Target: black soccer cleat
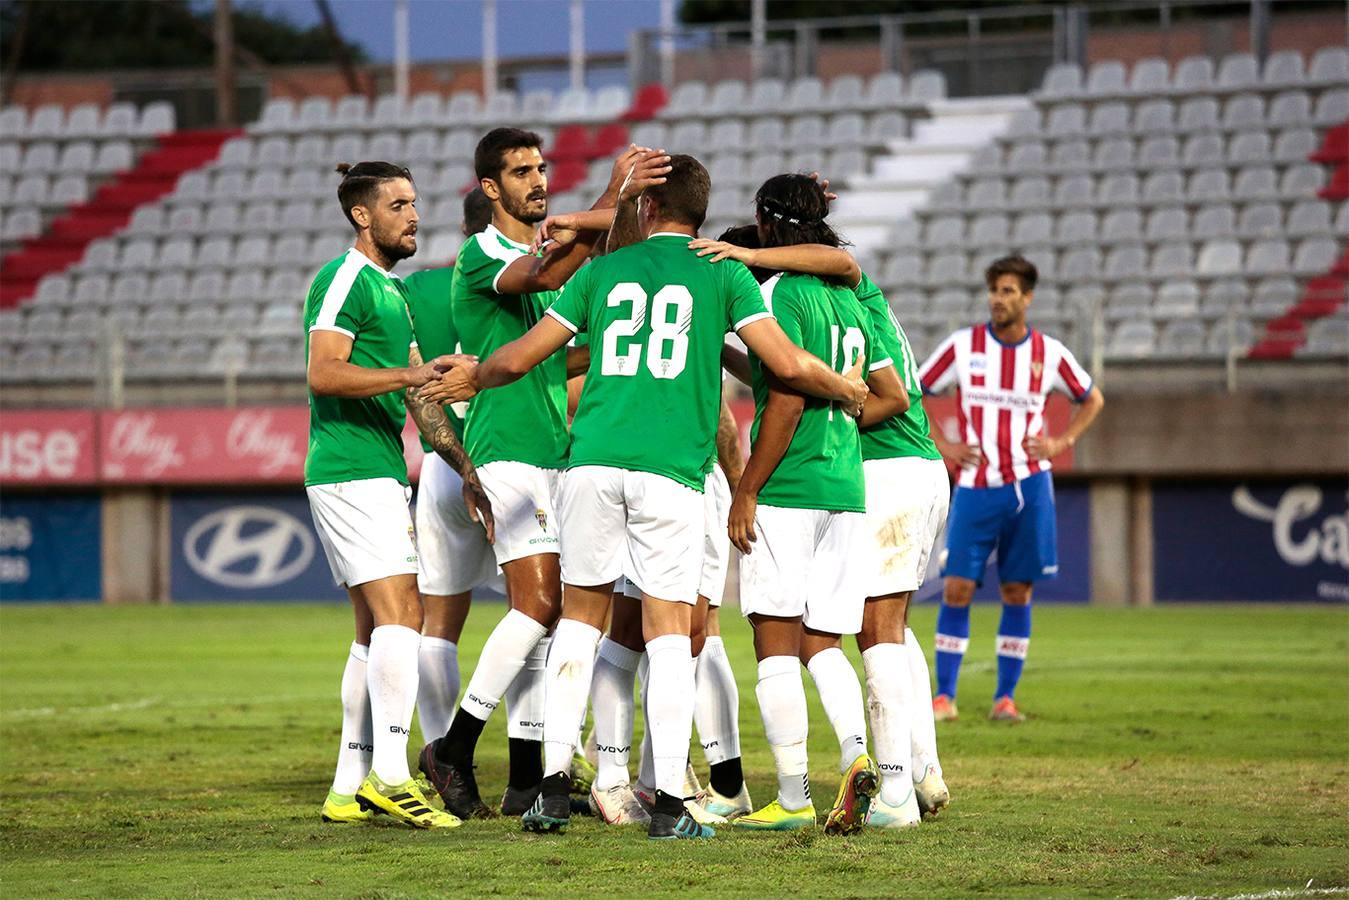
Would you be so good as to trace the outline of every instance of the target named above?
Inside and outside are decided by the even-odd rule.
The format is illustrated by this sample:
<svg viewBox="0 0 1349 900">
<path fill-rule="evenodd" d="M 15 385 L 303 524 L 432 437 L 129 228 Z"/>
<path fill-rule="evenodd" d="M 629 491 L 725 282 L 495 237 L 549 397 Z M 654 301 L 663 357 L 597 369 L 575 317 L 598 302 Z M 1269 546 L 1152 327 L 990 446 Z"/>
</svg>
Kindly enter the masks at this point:
<svg viewBox="0 0 1349 900">
<path fill-rule="evenodd" d="M 539 789 L 537 785 L 531 788 L 519 789 L 508 785 L 503 794 L 501 802 L 501 816 L 519 817 L 528 811 L 533 804 L 539 793 Z"/>
<path fill-rule="evenodd" d="M 471 766 L 462 767 L 438 759 L 435 751 L 442 738 L 428 743 L 419 754 L 419 769 L 439 794 L 446 810 L 461 819 L 487 819 L 496 817 L 496 813 L 482 801 Z"/>
<path fill-rule="evenodd" d="M 686 810 L 677 817 L 665 813 L 653 812 L 648 828 L 648 838 L 654 840 L 668 840 L 709 838 L 715 836 L 715 830 L 711 827 L 699 824 Z"/>
<path fill-rule="evenodd" d="M 568 791 L 570 784 L 570 779 L 566 774 L 558 773 L 544 779 L 537 797 L 531 807 L 522 817 L 522 828 L 526 831 L 537 833 L 564 833 L 569 822 L 571 811 L 571 804 Z"/>
</svg>

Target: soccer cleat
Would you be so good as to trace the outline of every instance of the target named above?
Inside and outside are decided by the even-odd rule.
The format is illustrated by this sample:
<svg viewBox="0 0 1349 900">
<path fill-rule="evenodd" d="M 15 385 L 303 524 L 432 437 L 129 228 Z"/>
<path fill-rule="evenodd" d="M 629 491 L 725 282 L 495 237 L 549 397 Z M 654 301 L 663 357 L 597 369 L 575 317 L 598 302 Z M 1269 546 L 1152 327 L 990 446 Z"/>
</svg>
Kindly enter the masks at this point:
<svg viewBox="0 0 1349 900">
<path fill-rule="evenodd" d="M 529 810 L 538 795 L 539 791 L 537 786 L 526 789 L 518 789 L 508 785 L 503 794 L 501 802 L 501 816 L 519 817 Z"/>
<path fill-rule="evenodd" d="M 708 812 L 730 821 L 747 814 L 753 809 L 747 787 L 742 781 L 742 787 L 739 793 L 734 797 L 728 797 L 719 793 L 709 784 L 701 793 L 697 799 L 700 805 Z"/>
<path fill-rule="evenodd" d="M 914 783 L 914 791 L 921 813 L 928 816 L 935 816 L 948 806 L 950 802 L 950 794 L 939 769 L 935 766 L 929 764 L 922 778 Z"/>
<path fill-rule="evenodd" d="M 649 813 L 654 809 L 655 801 L 655 788 L 651 787 L 638 782 L 632 788 L 634 795 L 638 801 Z"/>
<path fill-rule="evenodd" d="M 841 781 L 834 805 L 826 817 L 825 830 L 827 834 L 848 835 L 859 831 L 865 824 L 870 805 L 879 788 L 880 779 L 876 768 L 869 755 L 861 754 L 846 770 Z"/>
<path fill-rule="evenodd" d="M 683 803 L 686 813 L 701 825 L 721 825 L 728 824 L 728 820 L 723 816 L 709 811 L 700 804 L 696 796 L 684 798 Z"/>
<path fill-rule="evenodd" d="M 658 812 L 651 813 L 648 829 L 648 838 L 654 840 L 703 839 L 715 836 L 715 830 L 696 821 L 687 809 L 677 817 Z"/>
<path fill-rule="evenodd" d="M 878 797 L 872 799 L 865 821 L 866 827 L 873 828 L 897 829 L 918 826 L 921 821 L 921 813 L 912 792 L 900 806 L 891 806 Z"/>
<path fill-rule="evenodd" d="M 956 721 L 958 717 L 958 711 L 953 698 L 944 694 L 938 694 L 933 698 L 932 705 L 934 721 Z"/>
<path fill-rule="evenodd" d="M 597 774 L 596 768 L 589 761 L 583 753 L 578 752 L 573 755 L 571 767 L 571 780 L 570 789 L 571 793 L 584 795 L 589 793 Z"/>
<path fill-rule="evenodd" d="M 602 791 L 592 786 L 589 797 L 589 807 L 592 813 L 609 825 L 638 824 L 649 824 L 651 816 L 645 807 L 639 802 L 629 784 L 619 784 Z"/>
<path fill-rule="evenodd" d="M 472 769 L 462 769 L 453 764 L 440 761 L 436 756 L 435 749 L 443 738 L 439 738 L 424 746 L 419 756 L 418 767 L 442 799 L 446 811 L 461 819 L 477 818 L 481 819 L 494 818 L 497 814 L 482 801 Z"/>
<path fill-rule="evenodd" d="M 1011 696 L 1004 696 L 996 701 L 989 715 L 990 720 L 999 721 L 1021 722 L 1025 720 L 1025 716 L 1018 710 Z"/>
<path fill-rule="evenodd" d="M 738 828 L 747 828 L 752 831 L 796 831 L 803 828 L 808 828 L 815 824 L 815 805 L 811 804 L 804 809 L 786 809 L 778 799 L 774 797 L 773 802 L 764 807 L 734 820 L 731 824 Z"/>
<path fill-rule="evenodd" d="M 420 828 L 453 828 L 462 825 L 461 819 L 451 814 L 432 808 L 411 778 L 399 785 L 385 784 L 372 770 L 358 790 L 355 799 L 361 808 L 370 812 L 387 814 L 399 821 Z"/>
<path fill-rule="evenodd" d="M 359 824 L 368 822 L 373 819 L 373 813 L 363 808 L 357 801 L 355 795 L 346 795 L 338 794 L 330 790 L 322 807 L 321 816 L 322 821 L 329 823 L 344 824 Z"/>
<path fill-rule="evenodd" d="M 570 797 L 566 790 L 568 776 L 563 773 L 559 773 L 544 779 L 540 792 L 531 806 L 521 818 L 523 830 L 534 833 L 564 833 L 569 822 L 571 811 Z"/>
<path fill-rule="evenodd" d="M 703 789 L 696 773 L 690 762 L 686 767 L 684 787 L 684 797 L 696 797 Z"/>
</svg>

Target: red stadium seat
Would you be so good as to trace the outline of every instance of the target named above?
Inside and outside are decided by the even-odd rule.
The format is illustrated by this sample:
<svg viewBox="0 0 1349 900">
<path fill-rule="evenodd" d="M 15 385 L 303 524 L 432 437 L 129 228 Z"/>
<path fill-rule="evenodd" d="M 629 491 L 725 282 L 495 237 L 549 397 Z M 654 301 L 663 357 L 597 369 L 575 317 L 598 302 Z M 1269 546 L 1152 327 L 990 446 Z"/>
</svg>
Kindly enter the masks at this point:
<svg viewBox="0 0 1349 900">
<path fill-rule="evenodd" d="M 1349 121 L 1328 130 L 1322 143 L 1316 152 L 1310 156 L 1310 160 L 1333 165 L 1343 165 L 1349 158 Z"/>
<path fill-rule="evenodd" d="M 590 131 L 583 125 L 568 125 L 559 129 L 556 136 L 554 146 L 548 151 L 547 155 L 552 161 L 557 162 L 568 160 L 584 160 L 594 155 L 591 151 L 592 145 Z"/>
<path fill-rule="evenodd" d="M 652 83 L 643 86 L 638 92 L 630 108 L 620 117 L 622 121 L 628 122 L 648 120 L 654 117 L 669 101 L 668 93 L 662 84 Z"/>
<path fill-rule="evenodd" d="M 1349 289 L 1349 280 L 1342 276 L 1332 275 L 1325 275 L 1310 279 L 1306 284 L 1298 303 L 1290 310 L 1291 314 L 1305 320 L 1318 318 L 1332 314 L 1345 304 Z"/>
<path fill-rule="evenodd" d="M 591 157 L 609 156 L 628 144 L 628 130 L 626 126 L 620 123 L 611 123 L 601 127 L 595 135 L 591 148 Z"/>
<path fill-rule="evenodd" d="M 554 162 L 549 171 L 549 192 L 555 194 L 570 190 L 583 182 L 587 176 L 588 168 L 584 161 L 577 159 L 563 159 Z"/>
<path fill-rule="evenodd" d="M 1340 201 L 1349 200 L 1349 162 L 1337 167 L 1333 172 L 1328 184 L 1317 193 L 1322 199 Z"/>
</svg>

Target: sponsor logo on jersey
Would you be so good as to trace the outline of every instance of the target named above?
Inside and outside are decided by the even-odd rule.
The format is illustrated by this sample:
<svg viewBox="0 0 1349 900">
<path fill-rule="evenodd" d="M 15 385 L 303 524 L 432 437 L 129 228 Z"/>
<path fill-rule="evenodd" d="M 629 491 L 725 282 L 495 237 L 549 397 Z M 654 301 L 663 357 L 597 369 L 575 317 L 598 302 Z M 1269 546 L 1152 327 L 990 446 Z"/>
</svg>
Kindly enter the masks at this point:
<svg viewBox="0 0 1349 900">
<path fill-rule="evenodd" d="M 987 368 L 987 358 L 983 353 L 970 355 L 968 366 L 971 371 L 985 371 Z"/>
<path fill-rule="evenodd" d="M 286 512 L 268 507 L 247 505 L 226 507 L 200 519 L 189 528 L 183 538 L 183 552 L 188 565 L 199 575 L 207 580 L 226 587 L 247 589 L 277 586 L 295 578 L 307 568 L 314 554 L 314 539 L 304 524 Z"/>
</svg>

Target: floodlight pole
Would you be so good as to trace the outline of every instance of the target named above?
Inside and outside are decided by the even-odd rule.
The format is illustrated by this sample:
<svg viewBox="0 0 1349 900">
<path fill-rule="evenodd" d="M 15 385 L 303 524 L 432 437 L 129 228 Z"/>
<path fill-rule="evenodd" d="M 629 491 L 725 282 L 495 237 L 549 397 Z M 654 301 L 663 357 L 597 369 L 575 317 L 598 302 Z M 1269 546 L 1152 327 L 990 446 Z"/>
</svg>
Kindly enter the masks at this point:
<svg viewBox="0 0 1349 900">
<path fill-rule="evenodd" d="M 495 95 L 497 88 L 497 49 L 496 0 L 482 0 L 482 75 L 484 98 L 489 101 Z"/>
<path fill-rule="evenodd" d="M 408 0 L 395 0 L 393 12 L 394 62 L 394 92 L 402 104 L 407 102 L 409 91 L 409 28 L 410 30 Z"/>
<path fill-rule="evenodd" d="M 215 0 L 214 15 L 214 63 L 216 106 L 216 125 L 224 128 L 233 127 L 237 121 L 236 93 L 231 0 Z"/>
<path fill-rule="evenodd" d="M 585 89 L 585 45 L 583 0 L 571 0 L 569 11 L 570 39 L 569 51 L 570 85 L 573 90 Z"/>
<path fill-rule="evenodd" d="M 659 47 L 660 75 L 661 83 L 669 87 L 674 84 L 675 74 L 674 24 L 675 14 L 674 0 L 660 0 L 660 32 Z"/>
<path fill-rule="evenodd" d="M 762 76 L 765 66 L 766 30 L 766 0 L 752 0 L 751 7 L 751 54 L 752 78 L 756 79 Z"/>
</svg>

